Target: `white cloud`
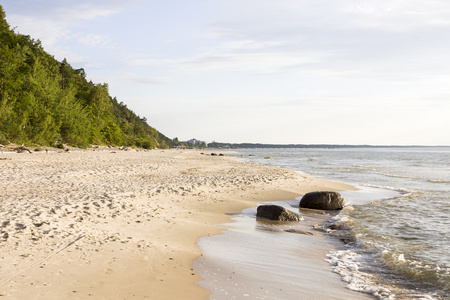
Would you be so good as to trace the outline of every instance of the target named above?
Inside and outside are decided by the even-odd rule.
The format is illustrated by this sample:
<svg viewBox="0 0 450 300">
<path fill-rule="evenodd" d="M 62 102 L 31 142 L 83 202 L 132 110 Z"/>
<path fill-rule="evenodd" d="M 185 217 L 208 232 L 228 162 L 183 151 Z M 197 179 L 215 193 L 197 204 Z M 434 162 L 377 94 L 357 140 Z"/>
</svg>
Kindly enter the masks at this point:
<svg viewBox="0 0 450 300">
<path fill-rule="evenodd" d="M 52 0 L 40 1 L 14 0 L 14 5 L 20 9 L 20 15 L 25 16 L 31 16 L 41 20 L 50 20 L 60 24 L 67 24 L 79 20 L 91 20 L 96 18 L 109 16 L 120 12 L 134 4 L 134 0 L 125 1 L 115 0 L 98 0 L 94 1 L 84 0 Z"/>
<path fill-rule="evenodd" d="M 96 34 L 91 34 L 80 36 L 80 33 L 75 33 L 72 25 L 80 21 L 87 20 L 91 20 L 102 17 L 106 17 L 121 12 L 130 5 L 130 1 L 125 2 L 121 1 L 49 1 L 44 5 L 41 3 L 31 3 L 18 0 L 17 5 L 21 5 L 25 9 L 20 13 L 7 14 L 7 19 L 16 29 L 20 33 L 31 36 L 36 39 L 40 39 L 48 50 L 52 51 L 57 43 L 66 39 L 76 38 L 84 45 L 110 47 L 109 37 Z"/>
<path fill-rule="evenodd" d="M 59 26 L 59 24 L 52 20 L 41 19 L 35 16 L 17 15 L 13 14 L 7 16 L 8 22 L 14 26 L 12 27 L 16 27 L 16 31 L 22 34 L 26 35 L 30 35 L 32 38 L 41 40 L 46 46 L 50 46 L 63 39 L 69 36 L 70 30 L 63 26 Z"/>
<path fill-rule="evenodd" d="M 324 60 L 323 53 L 317 52 L 313 53 L 308 51 L 299 52 L 286 51 L 278 48 L 283 44 L 280 42 L 261 42 L 246 40 L 242 41 L 237 41 L 225 42 L 215 47 L 209 47 L 192 56 L 183 58 L 163 58 L 154 54 L 136 54 L 127 58 L 127 64 L 135 66 L 153 66 L 170 68 L 178 72 L 189 73 L 205 72 L 215 70 L 236 70 L 254 73 L 266 74 L 280 72 L 291 72 L 300 70 L 308 65 L 319 63 Z"/>
<path fill-rule="evenodd" d="M 169 84 L 174 82 L 173 79 L 169 78 L 155 77 L 149 77 L 134 73 L 132 73 L 128 72 L 124 74 L 123 78 L 128 81 L 140 84 L 151 85 L 160 85 Z"/>
<path fill-rule="evenodd" d="M 63 47 L 56 45 L 54 45 L 51 49 L 51 53 L 56 59 L 61 60 L 65 58 L 66 58 L 71 65 L 76 68 L 81 67 L 86 68 L 90 64 L 91 58 L 91 57 L 83 55 L 78 54 L 77 52 L 68 47 Z M 46 50 L 48 50 L 47 47 Z"/>
<path fill-rule="evenodd" d="M 349 1 L 350 5 L 342 12 L 354 18 L 349 18 L 348 22 L 353 25 L 360 25 L 388 31 L 404 31 L 415 30 L 426 27 L 446 26 L 450 25 L 450 2 L 441 0 L 433 1 L 420 1 L 416 0 L 402 1 L 389 1 L 385 0 L 373 1 L 361 4 L 361 1 L 354 1 Z"/>
<path fill-rule="evenodd" d="M 62 6 L 55 9 L 54 13 L 58 18 L 62 20 L 66 20 L 66 22 L 70 22 L 78 20 L 91 20 L 100 17 L 104 17 L 112 15 L 117 13 L 121 11 L 123 7 L 112 4 L 107 3 L 103 4 L 90 1 L 85 3 L 77 3 L 72 6 Z"/>
<path fill-rule="evenodd" d="M 410 80 L 432 80 L 436 67 L 430 67 L 431 60 L 440 61 L 450 68 L 450 62 L 443 60 L 448 55 L 442 50 L 450 48 L 450 40 L 445 33 L 450 27 L 444 20 L 450 20 L 450 3 L 443 1 L 422 2 L 418 1 L 396 1 L 378 0 L 362 5 L 360 0 L 298 1 L 272 1 L 266 0 L 228 1 L 215 1 L 220 5 L 216 12 L 215 21 L 204 27 L 203 38 L 210 46 L 204 45 L 188 56 L 181 52 L 168 56 L 161 52 L 150 55 L 137 55 L 128 59 L 129 64 L 137 66 L 153 66 L 170 69 L 175 72 L 197 73 L 215 71 L 242 71 L 257 74 L 292 73 L 310 73 L 323 76 L 365 77 L 369 79 L 382 81 L 393 80 L 399 82 Z M 436 50 L 433 56 L 426 56 Z"/>
<path fill-rule="evenodd" d="M 220 52 L 215 53 L 206 53 L 187 59 L 176 61 L 174 66 L 181 67 L 184 72 L 198 72 L 214 70 L 227 70 L 242 71 L 261 74 L 266 74 L 278 72 L 294 65 L 299 69 L 303 65 L 314 63 L 318 59 L 311 55 L 297 55 L 292 53 L 272 52 L 259 53 L 259 52 L 238 53 Z"/>
<path fill-rule="evenodd" d="M 78 34 L 77 37 L 77 41 L 84 45 L 91 47 L 110 48 L 114 48 L 112 45 L 110 37 L 104 35 L 94 34 Z"/>
</svg>

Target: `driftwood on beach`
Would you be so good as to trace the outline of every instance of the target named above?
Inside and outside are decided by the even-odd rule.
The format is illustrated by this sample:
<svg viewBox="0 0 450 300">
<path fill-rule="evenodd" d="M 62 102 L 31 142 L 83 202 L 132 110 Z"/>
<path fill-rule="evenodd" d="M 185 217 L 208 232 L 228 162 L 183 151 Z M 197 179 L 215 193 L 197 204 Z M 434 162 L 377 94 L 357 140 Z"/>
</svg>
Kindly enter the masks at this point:
<svg viewBox="0 0 450 300">
<path fill-rule="evenodd" d="M 15 148 L 14 147 L 14 151 L 16 151 L 18 153 L 22 153 L 26 151 L 29 151 L 27 152 L 32 153 L 32 151 L 27 148 L 23 145 L 20 146 Z"/>
</svg>

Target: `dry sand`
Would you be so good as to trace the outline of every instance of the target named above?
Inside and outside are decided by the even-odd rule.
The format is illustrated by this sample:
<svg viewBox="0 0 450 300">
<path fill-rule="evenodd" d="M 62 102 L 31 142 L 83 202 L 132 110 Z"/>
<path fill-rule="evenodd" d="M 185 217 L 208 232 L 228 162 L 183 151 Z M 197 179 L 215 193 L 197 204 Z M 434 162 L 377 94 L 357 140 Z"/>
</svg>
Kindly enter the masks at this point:
<svg viewBox="0 0 450 300">
<path fill-rule="evenodd" d="M 167 150 L 139 151 L 106 150 L 87 151 L 18 153 L 6 152 L 0 154 L 0 295 L 6 299 L 207 299 L 210 292 L 195 284 L 203 278 L 193 272 L 193 261 L 202 254 L 196 243 L 200 237 L 220 233 L 221 227 L 217 225 L 229 221 L 228 213 L 234 213 L 263 201 L 288 200 L 313 190 L 340 190 L 352 188 L 345 185 L 299 175 L 293 171 L 240 161 L 224 156 L 213 156 L 194 151 Z"/>
</svg>

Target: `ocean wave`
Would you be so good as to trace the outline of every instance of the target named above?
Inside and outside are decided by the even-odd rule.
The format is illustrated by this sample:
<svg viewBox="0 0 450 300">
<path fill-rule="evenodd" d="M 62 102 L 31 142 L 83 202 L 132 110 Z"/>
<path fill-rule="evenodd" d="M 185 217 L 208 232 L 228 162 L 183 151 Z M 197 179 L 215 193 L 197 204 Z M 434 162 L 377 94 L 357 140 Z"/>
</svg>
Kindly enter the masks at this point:
<svg viewBox="0 0 450 300">
<path fill-rule="evenodd" d="M 334 272 L 340 275 L 342 280 L 347 283 L 347 288 L 372 295 L 378 299 L 382 300 L 405 299 L 445 299 L 449 292 L 442 286 L 440 288 L 441 292 L 435 292 L 435 283 L 443 285 L 449 284 L 443 277 L 436 278 L 436 269 L 416 261 L 411 261 L 402 254 L 394 254 L 387 251 L 378 252 L 371 249 L 363 249 L 349 248 L 351 249 L 333 251 L 328 254 L 326 261 L 331 264 Z M 427 293 L 426 289 L 415 286 L 411 283 L 420 278 L 422 282 L 424 278 L 434 285 L 430 289 L 431 293 Z M 381 260 L 389 256 L 390 266 L 393 270 L 380 270 L 380 266 L 384 265 Z M 410 282 L 408 283 L 400 277 L 405 276 Z M 448 274 L 448 268 L 440 272 Z"/>
<path fill-rule="evenodd" d="M 395 300 L 395 295 L 389 289 L 376 285 L 375 276 L 366 272 L 360 270 L 364 268 L 365 263 L 363 256 L 351 250 L 338 250 L 327 254 L 328 259 L 325 260 L 333 266 L 333 271 L 341 276 L 342 280 L 347 283 L 347 287 L 352 290 L 366 293 L 374 296 L 379 299 L 386 300 Z"/>
<path fill-rule="evenodd" d="M 355 164 L 352 165 L 357 168 L 367 169 L 375 171 L 377 171 L 377 169 L 375 167 L 367 165 Z"/>
<path fill-rule="evenodd" d="M 399 193 L 403 196 L 409 195 L 410 194 L 418 192 L 416 191 L 411 189 L 395 187 L 391 186 L 384 185 L 368 184 L 361 184 L 361 186 L 370 187 L 372 188 L 383 189 L 397 192 Z"/>
<path fill-rule="evenodd" d="M 427 179 L 428 182 L 434 183 L 445 184 L 449 184 L 450 182 L 450 181 L 446 180 L 439 180 L 431 179 Z"/>
<path fill-rule="evenodd" d="M 408 255 L 395 250 L 391 251 L 385 250 L 381 252 L 381 258 L 388 268 L 399 274 L 408 280 L 408 284 L 413 288 L 417 288 L 416 285 L 420 285 L 422 289 L 434 290 L 437 297 L 442 297 L 446 295 L 450 295 L 450 268 L 431 263 L 426 263 Z"/>
<path fill-rule="evenodd" d="M 333 271 L 341 276 L 342 280 L 347 283 L 349 289 L 370 294 L 379 299 L 441 299 L 450 293 L 450 270 L 447 266 L 424 262 L 414 258 L 408 253 L 404 253 L 397 249 L 390 247 L 396 245 L 395 238 L 388 236 L 375 236 L 371 233 L 358 226 L 358 221 L 349 216 L 354 211 L 353 207 L 347 207 L 338 215 L 331 217 L 326 232 L 346 243 L 346 250 L 337 250 L 329 253 L 327 261 L 333 266 Z"/>
<path fill-rule="evenodd" d="M 373 166 L 355 164 L 352 166 L 365 170 L 370 170 L 374 172 L 378 175 L 394 178 L 407 179 L 422 181 L 424 181 L 432 183 L 441 183 L 446 184 L 450 183 L 450 180 L 430 178 L 429 177 L 417 174 L 417 175 L 408 174 L 404 174 L 389 172 L 388 171 L 384 169 L 380 169 Z"/>
</svg>

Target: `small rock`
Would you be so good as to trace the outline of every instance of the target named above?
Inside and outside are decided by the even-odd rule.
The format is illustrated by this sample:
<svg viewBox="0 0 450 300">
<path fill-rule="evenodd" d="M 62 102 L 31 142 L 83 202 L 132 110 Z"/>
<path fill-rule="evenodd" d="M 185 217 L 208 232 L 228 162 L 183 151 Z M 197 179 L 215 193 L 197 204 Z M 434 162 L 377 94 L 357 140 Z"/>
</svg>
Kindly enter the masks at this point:
<svg viewBox="0 0 450 300">
<path fill-rule="evenodd" d="M 262 205 L 257 208 L 257 218 L 262 218 L 271 220 L 282 221 L 299 221 L 301 220 L 301 216 L 299 214 L 292 212 L 288 210 L 283 207 L 276 205 Z"/>
</svg>

